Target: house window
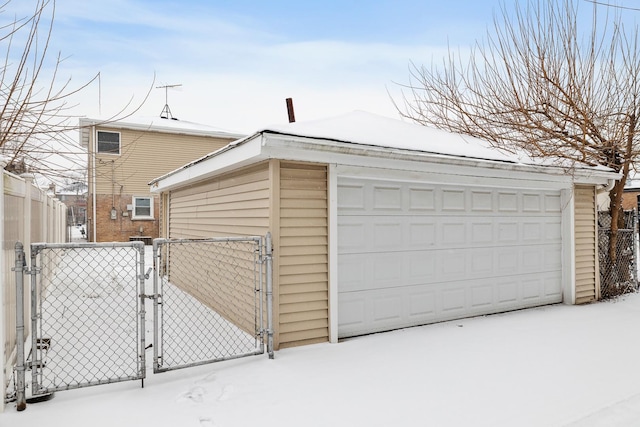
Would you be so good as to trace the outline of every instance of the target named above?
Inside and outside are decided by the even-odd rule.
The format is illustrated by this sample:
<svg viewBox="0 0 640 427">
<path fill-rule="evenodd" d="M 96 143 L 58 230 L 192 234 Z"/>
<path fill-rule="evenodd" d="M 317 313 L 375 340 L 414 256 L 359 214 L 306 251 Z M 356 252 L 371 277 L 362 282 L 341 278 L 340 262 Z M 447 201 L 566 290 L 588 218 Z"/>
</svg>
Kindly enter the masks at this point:
<svg viewBox="0 0 640 427">
<path fill-rule="evenodd" d="M 120 133 L 116 132 L 97 131 L 97 152 L 105 154 L 113 154 L 120 155 Z"/>
<path fill-rule="evenodd" d="M 133 202 L 132 219 L 153 219 L 153 197 L 134 197 Z"/>
</svg>

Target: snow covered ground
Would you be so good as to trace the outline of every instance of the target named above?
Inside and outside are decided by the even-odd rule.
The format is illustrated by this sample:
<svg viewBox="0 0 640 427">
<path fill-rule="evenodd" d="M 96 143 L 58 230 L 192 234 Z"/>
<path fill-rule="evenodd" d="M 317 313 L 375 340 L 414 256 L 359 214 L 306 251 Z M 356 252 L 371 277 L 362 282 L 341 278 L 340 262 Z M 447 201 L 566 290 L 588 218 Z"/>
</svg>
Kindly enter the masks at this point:
<svg viewBox="0 0 640 427">
<path fill-rule="evenodd" d="M 347 340 L 338 344 L 322 344 L 278 351 L 274 361 L 264 355 L 148 376 L 142 389 L 138 381 L 60 392 L 51 401 L 28 405 L 25 412 L 17 412 L 11 403 L 0 417 L 0 426 L 155 426 L 415 426 L 640 426 L 640 343 L 638 327 L 640 320 L 640 294 L 632 294 L 616 300 L 584 306 L 559 305 L 419 327 Z"/>
</svg>

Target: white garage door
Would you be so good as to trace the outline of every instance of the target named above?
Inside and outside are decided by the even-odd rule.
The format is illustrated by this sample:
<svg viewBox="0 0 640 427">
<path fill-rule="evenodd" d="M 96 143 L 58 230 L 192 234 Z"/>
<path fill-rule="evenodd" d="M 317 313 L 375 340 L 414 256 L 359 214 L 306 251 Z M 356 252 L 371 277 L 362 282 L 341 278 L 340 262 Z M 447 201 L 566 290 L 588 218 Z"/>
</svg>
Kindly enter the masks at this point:
<svg viewBox="0 0 640 427">
<path fill-rule="evenodd" d="M 517 189 L 503 189 L 371 180 L 355 178 L 338 178 L 338 335 L 344 337 L 447 320 L 561 302 L 561 215 L 560 192 Z"/>
</svg>

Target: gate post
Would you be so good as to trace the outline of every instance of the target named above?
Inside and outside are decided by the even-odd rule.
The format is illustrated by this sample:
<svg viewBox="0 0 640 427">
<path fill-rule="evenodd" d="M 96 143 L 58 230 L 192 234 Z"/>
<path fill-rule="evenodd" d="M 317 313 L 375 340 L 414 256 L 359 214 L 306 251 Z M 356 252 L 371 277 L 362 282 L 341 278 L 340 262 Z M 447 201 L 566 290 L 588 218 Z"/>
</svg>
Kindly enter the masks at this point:
<svg viewBox="0 0 640 427">
<path fill-rule="evenodd" d="M 22 411 L 26 409 L 25 380 L 24 334 L 24 276 L 25 256 L 23 244 L 20 241 L 15 244 L 15 270 L 16 292 L 16 388 L 17 410 Z"/>
<path fill-rule="evenodd" d="M 273 337 L 274 333 L 273 326 L 273 283 L 272 278 L 273 274 L 272 259 L 272 243 L 271 234 L 269 231 L 266 235 L 266 288 L 267 310 L 267 334 L 268 338 L 267 343 L 267 351 L 270 359 L 274 359 L 274 348 Z"/>
</svg>

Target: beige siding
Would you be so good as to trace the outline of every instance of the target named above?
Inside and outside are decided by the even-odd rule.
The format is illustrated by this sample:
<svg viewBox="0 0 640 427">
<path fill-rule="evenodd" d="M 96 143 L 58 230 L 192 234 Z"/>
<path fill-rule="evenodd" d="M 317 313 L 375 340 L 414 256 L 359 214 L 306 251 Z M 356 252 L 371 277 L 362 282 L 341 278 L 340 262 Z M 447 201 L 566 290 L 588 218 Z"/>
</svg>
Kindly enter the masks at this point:
<svg viewBox="0 0 640 427">
<path fill-rule="evenodd" d="M 328 304 L 328 240 L 327 169 L 325 165 L 314 165 L 281 162 L 280 167 L 279 205 L 278 274 L 278 342 L 280 348 L 327 341 L 329 337 Z"/>
<path fill-rule="evenodd" d="M 228 236 L 265 235 L 269 230 L 274 234 L 274 319 L 276 348 L 281 348 L 327 341 L 329 337 L 328 302 L 328 239 L 327 166 L 284 162 L 274 160 L 171 192 L 166 198 L 168 205 L 168 238 L 198 238 Z M 249 321 L 224 313 L 224 307 L 191 288 L 197 282 L 188 269 L 172 271 L 171 281 L 175 283 L 245 329 L 250 327 Z M 234 313 L 244 313 L 249 317 L 249 294 L 235 291 L 224 292 L 230 297 L 225 306 L 234 298 L 247 301 L 247 307 L 234 309 Z"/>
<path fill-rule="evenodd" d="M 152 180 L 216 150 L 228 144 L 233 138 L 191 135 L 143 130 L 120 129 L 116 126 L 100 125 L 87 132 L 90 139 L 88 143 L 89 151 L 88 171 L 89 175 L 89 204 L 87 223 L 90 230 L 96 229 L 96 241 L 128 241 L 132 236 L 143 235 L 153 238 L 159 236 L 158 209 L 154 213 L 154 219 L 133 219 L 128 208 L 133 202 L 133 197 L 139 196 L 146 197 L 151 196 L 155 198 L 155 205 L 160 204 L 157 196 L 150 193 L 148 183 Z M 94 143 L 97 131 L 119 132 L 122 147 L 119 155 L 93 153 Z M 111 216 L 112 207 L 116 209 L 117 215 L 115 221 Z M 95 219 L 93 212 L 94 201 L 96 210 Z M 94 233 L 89 233 L 92 239 Z"/>
<path fill-rule="evenodd" d="M 268 164 L 264 163 L 259 165 L 179 190 L 171 192 L 169 197 L 170 211 L 169 238 L 199 238 L 229 236 L 264 236 L 269 229 L 269 181 Z"/>
<path fill-rule="evenodd" d="M 594 186 L 575 186 L 575 245 L 576 267 L 575 272 L 576 300 L 576 304 L 581 304 L 590 302 L 598 299 L 599 293 L 599 281 L 597 243 L 596 206 L 596 195 Z"/>
<path fill-rule="evenodd" d="M 148 184 L 151 180 L 180 167 L 187 163 L 226 145 L 231 140 L 209 137 L 171 134 L 158 132 L 109 129 L 108 127 L 97 127 L 96 131 L 101 130 L 113 132 L 120 132 L 121 146 L 121 155 L 96 154 L 96 194 L 133 194 L 144 195 L 150 193 Z"/>
<path fill-rule="evenodd" d="M 172 192 L 165 198 L 169 205 L 168 233 L 170 238 L 201 238 L 239 236 L 264 236 L 269 229 L 269 165 L 265 163 Z M 247 332 L 254 334 L 254 306 L 254 257 L 253 246 L 246 244 L 231 244 L 222 252 L 211 246 L 199 244 L 192 251 L 176 246 L 171 251 L 171 269 L 169 281 L 190 294 Z"/>
<path fill-rule="evenodd" d="M 252 335 L 255 334 L 256 305 L 254 285 L 258 267 L 255 262 L 255 242 L 243 242 L 211 243 L 173 244 L 170 248 L 170 269 L 167 273 L 169 282 L 191 295 L 243 330 Z"/>
</svg>

